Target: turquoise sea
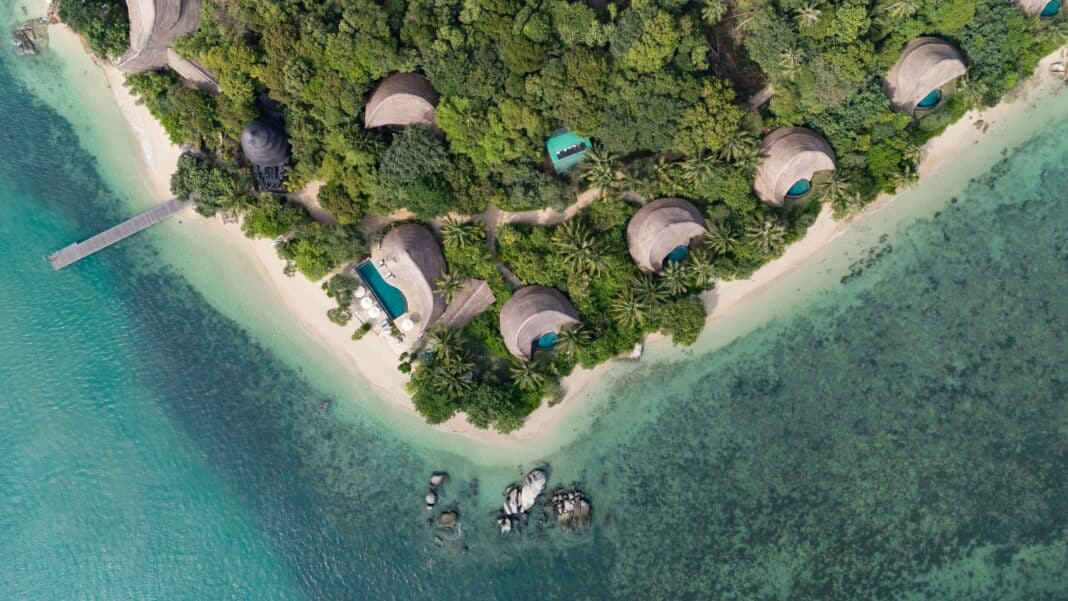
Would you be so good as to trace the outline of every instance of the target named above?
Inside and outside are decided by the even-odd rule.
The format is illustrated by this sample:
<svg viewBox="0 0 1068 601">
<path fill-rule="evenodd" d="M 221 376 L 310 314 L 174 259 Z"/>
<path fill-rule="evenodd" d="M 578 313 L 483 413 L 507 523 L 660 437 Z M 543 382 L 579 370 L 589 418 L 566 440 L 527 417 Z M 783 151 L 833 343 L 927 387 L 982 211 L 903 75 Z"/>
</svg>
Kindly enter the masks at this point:
<svg viewBox="0 0 1068 601">
<path fill-rule="evenodd" d="M 250 283 L 220 274 L 215 285 L 193 267 L 208 261 L 212 250 L 189 244 L 180 232 L 195 225 L 172 222 L 57 274 L 41 257 L 151 203 L 130 173 L 136 150 L 95 100 L 64 93 L 66 76 L 53 55 L 26 62 L 5 54 L 0 63 L 0 200 L 0 392 L 0 597 L 21 600 L 114 599 L 701 599 L 734 600 L 923 599 L 1068 600 L 1068 220 L 1062 183 L 1068 179 L 1068 95 L 1037 99 L 1023 140 L 1007 135 L 953 159 L 959 162 L 857 227 L 797 273 L 753 300 L 765 306 L 715 324 L 693 350 L 655 348 L 639 363 L 616 366 L 593 390 L 590 414 L 570 425 L 567 439 L 513 460 L 385 419 L 365 386 L 331 367 L 322 353 L 291 340 L 262 316 L 234 310 Z M 579 482 L 594 500 L 595 528 L 579 536 L 534 527 L 519 537 L 500 538 L 492 519 L 504 485 L 538 464 L 548 466 L 551 484 Z M 436 468 L 452 472 L 443 501 L 460 509 L 462 532 L 437 541 L 421 502 L 428 473 Z M 324 418 L 316 411 L 325 397 L 336 409 Z"/>
</svg>

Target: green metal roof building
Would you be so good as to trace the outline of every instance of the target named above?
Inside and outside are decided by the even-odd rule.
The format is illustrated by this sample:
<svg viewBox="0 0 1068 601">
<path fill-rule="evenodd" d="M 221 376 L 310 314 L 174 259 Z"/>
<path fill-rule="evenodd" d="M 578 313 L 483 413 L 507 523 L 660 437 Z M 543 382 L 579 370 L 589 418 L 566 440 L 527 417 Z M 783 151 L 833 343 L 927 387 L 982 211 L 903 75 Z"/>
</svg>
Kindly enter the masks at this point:
<svg viewBox="0 0 1068 601">
<path fill-rule="evenodd" d="M 546 147 L 556 173 L 563 173 L 571 169 L 583 160 L 592 147 L 590 139 L 581 137 L 564 127 L 555 131 L 546 141 Z"/>
</svg>

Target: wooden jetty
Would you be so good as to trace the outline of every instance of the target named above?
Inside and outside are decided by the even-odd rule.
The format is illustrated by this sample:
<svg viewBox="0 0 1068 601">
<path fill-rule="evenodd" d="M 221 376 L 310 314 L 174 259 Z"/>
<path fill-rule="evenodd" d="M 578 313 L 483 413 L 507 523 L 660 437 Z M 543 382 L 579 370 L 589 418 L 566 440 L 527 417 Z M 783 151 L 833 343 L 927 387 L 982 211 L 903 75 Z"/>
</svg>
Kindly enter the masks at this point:
<svg viewBox="0 0 1068 601">
<path fill-rule="evenodd" d="M 129 237 L 162 221 L 192 204 L 173 198 L 165 202 L 155 206 L 140 214 L 82 242 L 72 244 L 48 256 L 47 259 L 55 270 L 59 270 L 94 253 Z"/>
</svg>

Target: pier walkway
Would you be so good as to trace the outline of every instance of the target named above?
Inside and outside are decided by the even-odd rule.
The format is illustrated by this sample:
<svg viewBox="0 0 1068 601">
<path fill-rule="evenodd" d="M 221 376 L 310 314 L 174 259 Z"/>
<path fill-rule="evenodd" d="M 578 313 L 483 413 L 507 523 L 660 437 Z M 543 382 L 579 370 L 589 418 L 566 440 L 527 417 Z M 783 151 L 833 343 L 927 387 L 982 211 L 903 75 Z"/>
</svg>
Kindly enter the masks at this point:
<svg viewBox="0 0 1068 601">
<path fill-rule="evenodd" d="M 191 205 L 192 203 L 173 198 L 163 203 L 155 206 L 140 214 L 82 242 L 72 244 L 48 256 L 47 259 L 55 270 L 59 270 L 94 253 L 129 237 L 152 226 Z"/>
</svg>

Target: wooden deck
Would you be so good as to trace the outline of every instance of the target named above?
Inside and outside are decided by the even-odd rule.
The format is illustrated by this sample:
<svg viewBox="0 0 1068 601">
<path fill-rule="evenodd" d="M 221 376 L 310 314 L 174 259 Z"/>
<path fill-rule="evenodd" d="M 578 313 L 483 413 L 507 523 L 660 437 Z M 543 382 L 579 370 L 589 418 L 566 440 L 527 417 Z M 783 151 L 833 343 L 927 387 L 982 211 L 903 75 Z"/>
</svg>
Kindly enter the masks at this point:
<svg viewBox="0 0 1068 601">
<path fill-rule="evenodd" d="M 46 257 L 56 271 L 65 267 L 154 225 L 192 204 L 173 198 L 163 203 L 155 206 L 140 214 L 82 242 L 72 244 Z"/>
</svg>

